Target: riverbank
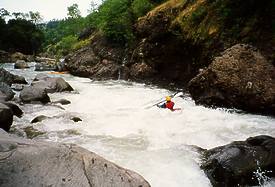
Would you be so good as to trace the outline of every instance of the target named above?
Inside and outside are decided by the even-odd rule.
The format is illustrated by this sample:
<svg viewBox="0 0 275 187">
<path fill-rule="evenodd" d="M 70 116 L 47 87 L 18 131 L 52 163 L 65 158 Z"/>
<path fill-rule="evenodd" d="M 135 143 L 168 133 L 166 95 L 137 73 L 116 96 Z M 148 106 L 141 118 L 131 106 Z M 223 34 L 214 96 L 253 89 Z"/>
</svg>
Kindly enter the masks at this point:
<svg viewBox="0 0 275 187">
<path fill-rule="evenodd" d="M 209 180 L 200 168 L 201 158 L 201 153 L 190 144 L 206 149 L 209 149 L 227 144 L 233 141 L 242 141 L 249 137 L 263 134 L 275 137 L 274 118 L 244 113 L 240 113 L 222 108 L 214 109 L 196 105 L 188 95 L 174 99 L 177 107 L 183 108 L 182 112 L 173 113 L 168 110 L 160 110 L 156 106 L 146 110 L 145 107 L 153 104 L 166 95 L 172 95 L 171 91 L 154 86 L 120 80 L 93 81 L 88 78 L 81 78 L 66 74 L 59 75 L 49 74 L 51 76 L 62 76 L 76 91 L 72 93 L 58 93 L 48 94 L 53 102 L 64 98 L 72 102 L 68 105 L 36 105 L 26 104 L 20 107 L 25 113 L 22 118 L 14 118 L 13 133 L 26 136 L 24 129 L 30 126 L 42 134 L 36 134 L 32 139 L 66 143 L 73 143 L 92 151 L 124 167 L 134 170 L 143 176 L 153 186 L 210 186 Z M 27 80 L 32 80 L 38 72 L 34 72 L 32 68 L 23 71 L 13 69 L 13 64 L 7 64 L 6 68 L 14 73 L 25 76 Z M 31 120 L 40 115 L 51 117 L 31 125 Z M 82 121 L 76 123 L 70 120 L 71 116 L 81 117 Z M 160 181 L 159 176 L 163 176 Z"/>
</svg>

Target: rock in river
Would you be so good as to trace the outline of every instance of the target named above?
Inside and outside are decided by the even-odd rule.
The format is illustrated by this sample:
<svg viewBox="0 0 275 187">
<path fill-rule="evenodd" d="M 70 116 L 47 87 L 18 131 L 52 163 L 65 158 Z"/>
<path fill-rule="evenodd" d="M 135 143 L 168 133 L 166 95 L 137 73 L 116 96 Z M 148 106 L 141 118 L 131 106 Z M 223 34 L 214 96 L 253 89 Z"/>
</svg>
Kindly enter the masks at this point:
<svg viewBox="0 0 275 187">
<path fill-rule="evenodd" d="M 258 136 L 249 138 L 245 141 L 237 141 L 227 145 L 218 147 L 208 150 L 204 154 L 204 160 L 201 166 L 209 178 L 213 186 L 217 187 L 223 186 L 225 187 L 236 186 L 259 185 L 259 176 L 255 173 L 259 172 L 263 172 L 258 175 L 264 174 L 267 177 L 275 177 L 275 138 L 268 136 L 261 135 L 263 136 Z"/>
<path fill-rule="evenodd" d="M 142 177 L 138 174 L 132 171 L 123 168 L 93 153 L 75 145 L 69 144 L 60 144 L 51 142 L 41 142 L 19 138 L 9 136 L 8 134 L 0 130 L 0 156 L 1 160 L 0 165 L 0 186 L 26 187 L 33 186 L 59 186 L 74 187 L 78 186 L 111 187 L 150 187 L 149 183 Z"/>
</svg>

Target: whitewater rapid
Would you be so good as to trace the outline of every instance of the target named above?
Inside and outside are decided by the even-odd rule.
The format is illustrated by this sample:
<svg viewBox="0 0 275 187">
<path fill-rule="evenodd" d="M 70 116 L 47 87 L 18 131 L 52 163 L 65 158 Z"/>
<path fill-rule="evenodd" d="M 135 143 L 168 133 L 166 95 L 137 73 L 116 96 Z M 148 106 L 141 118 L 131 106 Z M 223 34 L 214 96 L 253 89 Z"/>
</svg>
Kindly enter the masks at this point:
<svg viewBox="0 0 275 187">
<path fill-rule="evenodd" d="M 176 107 L 181 107 L 182 111 L 173 112 L 155 107 L 148 108 L 167 95 L 174 94 L 170 91 L 153 86 L 124 81 L 93 81 L 87 78 L 81 78 L 70 75 L 58 75 L 63 77 L 75 89 L 74 93 L 59 93 L 49 94 L 52 101 L 65 98 L 71 101 L 71 105 L 57 106 L 27 105 L 21 106 L 25 115 L 20 119 L 14 118 L 14 128 L 20 133 L 24 127 L 32 126 L 45 134 L 35 138 L 50 141 L 77 144 L 106 158 L 122 166 L 138 172 L 154 187 L 206 187 L 211 185 L 208 179 L 199 167 L 200 156 L 196 149 L 193 145 L 207 149 L 222 145 L 239 140 L 244 140 L 250 136 L 263 135 L 269 135 L 275 137 L 275 118 L 265 116 L 248 114 L 224 109 L 212 109 L 195 105 L 194 101 L 187 95 L 175 98 Z M 11 64 L 6 64 L 5 68 L 13 73 L 23 75 L 30 82 L 38 72 L 34 72 L 33 68 L 24 70 L 14 70 Z M 44 115 L 54 117 L 35 124 L 29 122 L 38 115 Z M 82 121 L 76 123 L 69 119 L 75 116 L 80 117 Z M 274 186 L 275 182 L 271 182 L 265 186 Z M 52 77 L 57 75 L 47 74 Z"/>
</svg>

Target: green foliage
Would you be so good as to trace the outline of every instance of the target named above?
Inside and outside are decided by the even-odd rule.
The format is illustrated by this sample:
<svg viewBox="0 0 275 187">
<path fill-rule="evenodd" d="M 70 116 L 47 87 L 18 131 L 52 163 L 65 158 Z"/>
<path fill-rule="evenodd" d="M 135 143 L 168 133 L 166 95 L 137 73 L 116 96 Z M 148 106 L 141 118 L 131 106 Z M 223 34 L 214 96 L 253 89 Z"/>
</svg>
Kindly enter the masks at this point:
<svg viewBox="0 0 275 187">
<path fill-rule="evenodd" d="M 136 18 L 143 16 L 155 6 L 148 0 L 134 0 L 131 6 L 133 13 Z"/>
<path fill-rule="evenodd" d="M 70 36 L 63 37 L 59 42 L 54 45 L 49 45 L 47 51 L 48 53 L 57 55 L 59 57 L 66 55 L 70 52 L 72 51 L 72 46 L 77 43 L 77 37 L 76 37 L 72 35 L 68 35 Z"/>
<path fill-rule="evenodd" d="M 99 7 L 95 23 L 98 28 L 103 31 L 104 35 L 111 41 L 117 42 L 122 44 L 132 40 L 133 36 L 132 29 L 132 15 L 129 8 L 131 4 L 129 0 L 107 0 Z"/>
<path fill-rule="evenodd" d="M 0 30 L 1 35 L 0 36 L 0 48 L 7 51 L 19 51 L 26 54 L 32 54 L 38 52 L 42 44 L 44 37 L 43 32 L 34 24 L 30 21 L 29 21 L 22 19 L 11 19 L 7 24 L 4 22 L 0 20 L 1 29 Z"/>
<path fill-rule="evenodd" d="M 81 17 L 79 7 L 78 9 L 78 4 L 74 4 L 72 5 L 67 8 L 68 12 L 67 15 L 70 16 L 68 17 L 73 19 Z"/>
<path fill-rule="evenodd" d="M 80 41 L 79 41 L 72 46 L 72 50 L 74 51 L 82 48 L 89 45 L 90 44 L 90 40 L 88 39 Z"/>
</svg>

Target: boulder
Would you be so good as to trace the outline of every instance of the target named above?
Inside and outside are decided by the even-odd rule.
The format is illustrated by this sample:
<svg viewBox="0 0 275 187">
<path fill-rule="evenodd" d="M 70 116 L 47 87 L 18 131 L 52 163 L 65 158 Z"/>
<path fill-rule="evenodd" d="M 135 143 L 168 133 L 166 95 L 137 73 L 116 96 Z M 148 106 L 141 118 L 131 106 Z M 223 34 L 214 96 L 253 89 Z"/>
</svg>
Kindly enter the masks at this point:
<svg viewBox="0 0 275 187">
<path fill-rule="evenodd" d="M 15 69 L 22 69 L 29 68 L 29 67 L 27 62 L 23 60 L 17 60 L 14 66 Z"/>
<path fill-rule="evenodd" d="M 48 93 L 60 92 L 69 91 L 73 91 L 73 89 L 63 78 L 59 77 L 48 77 L 47 75 L 43 74 L 39 74 L 35 77 L 34 81 L 30 84 L 36 87 L 44 88 Z"/>
<path fill-rule="evenodd" d="M 67 105 L 71 103 L 69 100 L 63 99 L 59 99 L 61 100 L 58 100 L 51 103 L 60 103 L 62 105 Z"/>
<path fill-rule="evenodd" d="M 6 131 L 8 132 L 13 122 L 13 113 L 11 109 L 6 105 L 2 103 L 0 103 L 0 128 L 1 128 Z M 1 182 L 0 184 L 1 186 Z"/>
<path fill-rule="evenodd" d="M 40 122 L 46 119 L 49 119 L 50 117 L 44 115 L 40 115 L 36 117 L 31 121 L 31 123 L 35 123 Z"/>
<path fill-rule="evenodd" d="M 32 86 L 28 86 L 30 87 L 25 87 L 21 92 L 19 96 L 22 102 L 27 103 L 40 103 L 45 104 L 51 101 L 50 100 L 50 99 L 46 92 L 45 88 L 38 87 Z"/>
<path fill-rule="evenodd" d="M 27 82 L 24 77 L 16 75 L 14 75 L 9 72 L 3 68 L 0 68 L 0 82 L 4 82 L 6 83 L 10 86 L 14 83 L 23 84 L 27 84 Z"/>
<path fill-rule="evenodd" d="M 202 104 L 210 106 L 233 107 L 251 112 L 262 112 L 264 113 L 275 114 L 275 67 L 264 58 L 261 53 L 251 46 L 242 44 L 238 44 L 226 50 L 221 56 L 216 58 L 208 68 L 204 70 L 189 82 L 189 91 L 192 97 L 198 104 Z"/>
<path fill-rule="evenodd" d="M 263 136 L 258 136 L 249 138 L 245 141 L 238 141 L 224 146 L 218 147 L 208 150 L 204 154 L 204 159 L 201 166 L 210 180 L 213 186 L 236 186 L 259 185 L 259 181 L 264 179 L 259 177 L 275 177 L 275 138 L 268 136 L 261 135 Z"/>
<path fill-rule="evenodd" d="M 20 84 L 12 84 L 11 88 L 13 89 L 11 90 L 18 91 L 22 91 L 24 87 L 24 85 Z"/>
<path fill-rule="evenodd" d="M 132 65 L 130 69 L 130 76 L 136 78 L 143 78 L 141 79 L 148 78 L 153 77 L 153 76 L 156 72 L 153 68 L 148 65 L 144 63 L 136 63 Z"/>
<path fill-rule="evenodd" d="M 22 60 L 27 61 L 28 60 L 28 56 L 23 54 L 19 52 L 16 52 L 12 54 L 11 57 L 11 62 L 15 63 L 17 60 Z"/>
<path fill-rule="evenodd" d="M 41 142 L 20 138 L 13 137 L 2 131 L 0 131 L 0 154 L 1 158 L 0 167 L 0 176 L 1 186 L 25 187 L 32 186 L 65 186 L 69 187 L 82 186 L 127 187 L 150 187 L 149 183 L 140 175 L 132 171 L 123 168 L 101 157 L 94 153 L 72 144 L 62 144 L 51 142 Z"/>
<path fill-rule="evenodd" d="M 11 61 L 11 59 L 9 58 L 11 58 L 9 53 L 5 51 L 1 50 L 0 51 L 0 63 L 7 63 Z"/>
<path fill-rule="evenodd" d="M 10 86 L 3 82 L 0 82 L 0 101 L 6 101 L 11 100 L 14 96 L 15 94 L 12 90 Z"/>
<path fill-rule="evenodd" d="M 42 63 L 36 63 L 35 66 L 35 71 L 53 71 L 57 70 L 57 68 L 56 64 L 52 64 Z"/>
<path fill-rule="evenodd" d="M 71 120 L 75 122 L 83 121 L 82 120 L 82 119 L 78 117 L 71 117 Z"/>
<path fill-rule="evenodd" d="M 20 118 L 22 117 L 23 113 L 23 112 L 16 104 L 9 102 L 3 102 L 2 104 L 6 105 L 7 106 L 12 110 L 13 114 L 14 115 Z"/>
</svg>

